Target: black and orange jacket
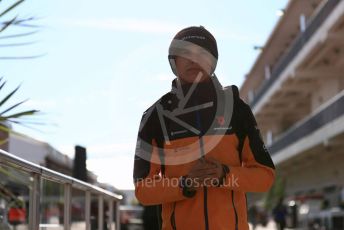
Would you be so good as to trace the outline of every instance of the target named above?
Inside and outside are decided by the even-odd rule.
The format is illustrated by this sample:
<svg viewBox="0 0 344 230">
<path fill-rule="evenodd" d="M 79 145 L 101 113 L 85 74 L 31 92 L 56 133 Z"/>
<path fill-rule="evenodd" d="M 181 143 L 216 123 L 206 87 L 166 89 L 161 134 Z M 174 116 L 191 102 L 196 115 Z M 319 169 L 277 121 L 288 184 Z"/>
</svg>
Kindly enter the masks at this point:
<svg viewBox="0 0 344 230">
<path fill-rule="evenodd" d="M 182 90 L 177 91 L 177 80 L 173 80 L 171 92 L 167 93 L 143 114 L 139 131 L 134 164 L 134 173 L 135 193 L 138 200 L 144 205 L 162 205 L 162 229 L 167 230 L 180 229 L 211 230 L 233 229 L 248 230 L 246 192 L 265 192 L 270 188 L 274 180 L 274 165 L 261 137 L 257 124 L 249 106 L 240 99 L 237 86 L 231 86 L 224 89 L 215 77 L 211 77 L 211 81 L 198 83 L 192 94 L 184 105 L 180 104 L 181 99 L 178 93 L 182 92 L 186 95 L 191 88 L 183 86 Z M 216 159 L 223 164 L 228 166 L 230 170 L 226 175 L 222 185 L 217 187 L 200 187 L 194 196 L 190 197 L 183 195 L 183 189 L 178 185 L 179 178 L 186 175 L 194 163 L 201 157 Z M 227 91 L 231 92 L 233 105 L 229 115 L 224 116 L 224 110 L 219 109 L 224 100 Z M 181 105 L 184 109 L 182 111 L 178 110 Z"/>
</svg>

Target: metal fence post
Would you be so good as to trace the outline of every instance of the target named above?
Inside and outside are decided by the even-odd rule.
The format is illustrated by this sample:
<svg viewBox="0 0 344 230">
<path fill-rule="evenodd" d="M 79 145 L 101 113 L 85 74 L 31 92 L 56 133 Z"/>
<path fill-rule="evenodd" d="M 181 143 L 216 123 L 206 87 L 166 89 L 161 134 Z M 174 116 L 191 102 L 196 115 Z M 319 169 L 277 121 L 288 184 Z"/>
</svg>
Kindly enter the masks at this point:
<svg viewBox="0 0 344 230">
<path fill-rule="evenodd" d="M 86 191 L 85 202 L 85 216 L 86 226 L 86 230 L 91 230 L 91 193 L 90 191 Z"/>
<path fill-rule="evenodd" d="M 104 199 L 102 195 L 100 194 L 99 193 L 98 204 L 98 230 L 103 230 L 104 222 Z"/>
<path fill-rule="evenodd" d="M 71 184 L 67 183 L 64 186 L 64 230 L 70 230 L 71 228 Z"/>
<path fill-rule="evenodd" d="M 116 230 L 120 230 L 120 202 L 118 201 L 116 201 Z"/>
<path fill-rule="evenodd" d="M 113 230 L 113 218 L 114 220 L 113 213 L 113 200 L 110 198 L 108 202 L 109 212 L 108 210 L 109 215 L 108 220 L 108 229 Z"/>
<path fill-rule="evenodd" d="M 91 230 L 91 198 L 92 193 L 97 194 L 99 199 L 98 202 L 99 207 L 98 214 L 98 230 L 104 229 L 104 197 L 108 197 L 113 201 L 119 201 L 124 198 L 122 196 L 103 189 L 99 187 L 76 179 L 58 172 L 49 169 L 20 158 L 10 153 L 4 151 L 0 149 L 0 164 L 26 173 L 30 176 L 29 192 L 28 223 L 28 229 L 33 230 L 39 230 L 40 228 L 61 227 L 60 225 L 47 223 L 43 224 L 40 223 L 42 215 L 47 214 L 40 211 L 42 191 L 42 179 L 50 180 L 61 185 L 64 185 L 64 225 L 63 223 L 64 230 L 70 230 L 72 221 L 71 214 L 72 216 L 72 189 L 75 188 L 80 189 L 86 193 L 85 208 L 86 230 Z M 113 217 L 113 203 L 109 203 L 109 214 Z M 119 230 L 118 211 L 116 214 L 116 230 Z M 113 226 L 112 222 L 113 218 L 111 218 L 110 226 L 111 228 Z M 117 210 L 118 206 L 116 206 Z"/>
<path fill-rule="evenodd" d="M 32 183 L 32 189 L 30 189 L 29 212 L 29 229 L 35 230 L 39 230 L 40 218 L 40 199 L 41 187 L 40 189 L 41 181 L 41 177 L 42 176 L 37 173 L 32 173 L 33 182 Z"/>
</svg>

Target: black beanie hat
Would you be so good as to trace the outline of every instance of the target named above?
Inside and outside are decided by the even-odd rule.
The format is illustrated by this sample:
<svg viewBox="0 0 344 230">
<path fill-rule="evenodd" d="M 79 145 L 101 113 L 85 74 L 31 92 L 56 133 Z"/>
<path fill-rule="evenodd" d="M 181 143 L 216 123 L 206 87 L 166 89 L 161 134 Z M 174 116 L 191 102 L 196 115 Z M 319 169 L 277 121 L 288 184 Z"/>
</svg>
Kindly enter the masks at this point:
<svg viewBox="0 0 344 230">
<path fill-rule="evenodd" d="M 174 61 L 175 56 L 173 54 L 173 42 L 177 40 L 178 41 L 184 41 L 192 43 L 201 47 L 208 51 L 213 57 L 215 60 L 213 71 L 214 71 L 216 66 L 216 62 L 218 58 L 218 54 L 217 43 L 213 35 L 207 30 L 202 26 L 192 26 L 183 29 L 177 33 L 173 39 L 169 48 L 169 61 L 172 69 L 175 74 L 176 74 L 175 66 Z"/>
</svg>

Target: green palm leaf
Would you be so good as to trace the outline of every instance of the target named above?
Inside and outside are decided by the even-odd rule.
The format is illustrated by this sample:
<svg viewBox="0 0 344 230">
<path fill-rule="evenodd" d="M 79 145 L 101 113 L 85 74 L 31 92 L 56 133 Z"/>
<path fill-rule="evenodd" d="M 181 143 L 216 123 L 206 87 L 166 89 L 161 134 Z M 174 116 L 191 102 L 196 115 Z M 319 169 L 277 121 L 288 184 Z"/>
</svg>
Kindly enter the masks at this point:
<svg viewBox="0 0 344 230">
<path fill-rule="evenodd" d="M 39 30 L 35 30 L 37 31 L 34 31 L 26 33 L 13 34 L 13 35 L 2 36 L 1 35 L 0 40 L 5 39 L 14 38 L 23 37 L 35 34 L 38 32 L 39 32 Z"/>
<path fill-rule="evenodd" d="M 0 107 L 14 95 L 20 87 L 20 85 L 16 88 L 10 93 L 1 101 L 0 102 Z"/>
<path fill-rule="evenodd" d="M 2 83 L 0 87 L 0 91 L 6 83 L 6 81 Z M 2 81 L 3 77 L 1 77 L 0 79 L 0 83 Z"/>
<path fill-rule="evenodd" d="M 26 116 L 33 115 L 39 112 L 39 110 L 29 110 L 27 111 L 21 112 L 7 116 L 2 116 L 0 117 L 0 121 L 9 120 L 7 119 L 14 118 L 19 118 L 23 116 Z"/>
<path fill-rule="evenodd" d="M 14 34 L 4 35 L 9 27 L 15 26 L 35 28 L 36 26 L 31 24 L 32 21 L 37 19 L 35 17 L 31 17 L 19 18 L 15 12 L 14 16 L 13 13 L 17 10 L 18 6 L 22 4 L 25 0 L 12 0 L 6 7 L 2 7 L 0 11 L 0 35 L 1 33 L 0 39 L 7 42 L 4 44 L 0 44 L 0 48 L 9 48 L 19 46 L 24 46 L 34 44 L 35 42 L 28 41 L 24 42 L 14 42 L 13 38 L 14 39 L 21 37 L 25 37 L 36 33 L 38 30 L 30 32 L 26 32 L 18 33 Z M 23 100 L 18 102 L 12 103 L 8 106 L 4 107 L 7 102 L 12 99 L 14 94 L 20 89 L 20 85 L 15 88 L 3 97 L 0 98 L 0 131 L 6 132 L 8 133 L 14 131 L 9 127 L 7 127 L 7 124 L 10 123 L 16 124 L 24 126 L 28 124 L 36 125 L 34 121 L 27 120 L 28 117 L 35 115 L 40 111 L 36 110 L 13 111 L 16 109 L 28 100 Z M 18 56 L 8 57 L 0 56 L 0 60 L 17 59 L 28 59 L 35 58 L 43 56 L 41 53 L 40 55 L 22 56 Z M 1 75 L 0 78 L 0 93 L 5 88 L 6 82 Z M 0 0 L 0 4 L 4 2 Z M 36 121 L 38 125 L 40 121 Z"/>
<path fill-rule="evenodd" d="M 0 113 L 0 117 L 1 116 L 7 112 L 13 109 L 27 101 L 27 99 L 25 100 L 20 102 L 10 107 L 4 111 Z"/>
<path fill-rule="evenodd" d="M 12 24 L 14 23 L 17 18 L 17 16 L 15 17 L 9 21 L 2 24 L 4 25 L 0 30 L 0 34 L 2 32 Z"/>
<path fill-rule="evenodd" d="M 0 14 L 0 18 L 1 17 L 12 10 L 23 2 L 24 2 L 24 0 L 20 0 L 18 1 L 9 7 L 4 11 Z"/>
</svg>

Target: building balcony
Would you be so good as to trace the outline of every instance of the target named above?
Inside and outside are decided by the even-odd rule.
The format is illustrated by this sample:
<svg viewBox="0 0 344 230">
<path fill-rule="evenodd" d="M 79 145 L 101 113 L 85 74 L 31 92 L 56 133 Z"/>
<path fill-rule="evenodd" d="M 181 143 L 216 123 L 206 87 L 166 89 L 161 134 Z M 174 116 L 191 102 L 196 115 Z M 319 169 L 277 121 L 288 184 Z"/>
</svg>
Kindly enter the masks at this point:
<svg viewBox="0 0 344 230">
<path fill-rule="evenodd" d="M 264 96 L 267 96 L 270 90 L 275 83 L 282 78 L 282 73 L 286 71 L 287 67 L 291 64 L 305 47 L 307 43 L 309 43 L 313 36 L 317 33 L 319 29 L 327 20 L 340 3 L 343 5 L 343 2 L 340 0 L 327 0 L 323 5 L 319 11 L 310 19 L 306 25 L 305 29 L 299 34 L 289 48 L 285 53 L 279 60 L 271 71 L 269 78 L 264 81 L 249 102 L 252 107 L 260 107 L 259 102 L 261 102 Z"/>
<path fill-rule="evenodd" d="M 268 148 L 276 164 L 277 164 L 299 154 L 315 147 L 316 146 L 328 147 L 342 145 L 344 142 L 344 89 L 343 91 L 324 104 L 311 114 L 300 121 L 275 138 L 271 145 Z"/>
</svg>

